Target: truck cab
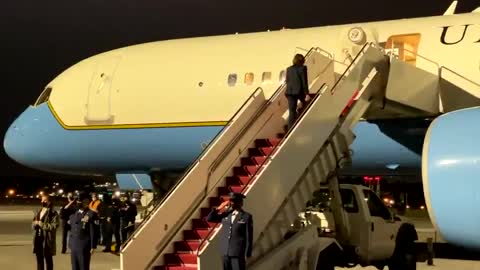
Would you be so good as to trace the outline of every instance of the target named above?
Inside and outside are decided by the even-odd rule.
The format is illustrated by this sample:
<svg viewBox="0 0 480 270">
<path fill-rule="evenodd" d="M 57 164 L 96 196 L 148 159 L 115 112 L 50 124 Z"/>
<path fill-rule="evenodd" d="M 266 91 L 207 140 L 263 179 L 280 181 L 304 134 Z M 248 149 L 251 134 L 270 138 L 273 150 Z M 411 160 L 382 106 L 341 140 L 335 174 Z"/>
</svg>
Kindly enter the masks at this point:
<svg viewBox="0 0 480 270">
<path fill-rule="evenodd" d="M 334 237 L 343 249 L 349 259 L 349 263 L 353 263 L 363 265 L 386 265 L 388 261 L 394 253 L 396 246 L 398 233 L 401 226 L 407 222 L 394 214 L 373 191 L 361 185 L 341 184 L 339 190 L 342 205 L 339 207 L 332 198 L 334 197 L 334 193 L 328 187 L 322 188 L 317 192 L 316 197 L 321 199 L 313 202 L 311 208 L 299 215 L 304 225 L 315 225 L 319 227 L 319 233 L 320 237 Z"/>
</svg>

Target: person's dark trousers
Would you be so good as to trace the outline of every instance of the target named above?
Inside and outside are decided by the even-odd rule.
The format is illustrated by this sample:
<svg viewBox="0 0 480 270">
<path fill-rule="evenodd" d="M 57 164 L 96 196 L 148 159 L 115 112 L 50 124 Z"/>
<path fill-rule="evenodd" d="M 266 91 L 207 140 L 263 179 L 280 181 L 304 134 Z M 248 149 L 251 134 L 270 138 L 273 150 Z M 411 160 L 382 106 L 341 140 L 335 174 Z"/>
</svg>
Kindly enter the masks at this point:
<svg viewBox="0 0 480 270">
<path fill-rule="evenodd" d="M 120 252 L 120 248 L 122 244 L 122 240 L 120 234 L 120 223 L 119 221 L 112 223 L 113 234 L 115 237 L 115 243 L 116 243 L 114 252 Z"/>
<path fill-rule="evenodd" d="M 288 129 L 290 129 L 294 124 L 297 118 L 297 105 L 299 99 L 301 101 L 303 106 L 305 107 L 306 105 L 305 96 L 301 95 L 287 95 L 288 105 L 289 110 L 288 125 Z"/>
<path fill-rule="evenodd" d="M 105 245 L 105 237 L 106 229 L 105 227 L 107 222 L 105 218 L 101 218 L 103 219 L 100 219 L 99 230 L 100 228 L 99 239 L 99 244 L 101 245 Z"/>
<path fill-rule="evenodd" d="M 95 222 L 93 228 L 94 226 L 94 248 L 97 248 L 98 243 L 99 245 L 100 237 L 100 227 L 99 223 L 100 221 L 98 218 Z"/>
<path fill-rule="evenodd" d="M 44 254 L 44 252 L 43 248 L 40 248 L 38 252 L 36 253 L 37 261 L 37 270 L 45 270 L 45 263 L 46 265 L 46 270 L 53 270 L 53 260 L 52 256 L 48 254 Z"/>
<path fill-rule="evenodd" d="M 91 254 L 89 249 L 88 248 L 84 248 L 84 249 L 75 250 L 75 249 L 71 251 L 71 262 L 72 270 L 89 270 L 90 268 L 90 264 Z"/>
<path fill-rule="evenodd" d="M 245 258 L 236 257 L 224 256 L 223 259 L 223 270 L 244 270 L 246 269 L 246 265 Z"/>
<path fill-rule="evenodd" d="M 103 228 L 103 239 L 105 246 L 104 252 L 110 252 L 111 250 L 112 243 L 113 229 L 113 224 L 110 223 L 106 221 L 104 221 Z"/>
<path fill-rule="evenodd" d="M 61 221 L 62 233 L 62 253 L 66 253 L 67 247 L 67 239 L 68 233 L 70 230 L 70 226 L 67 221 L 67 220 L 62 219 Z"/>
</svg>

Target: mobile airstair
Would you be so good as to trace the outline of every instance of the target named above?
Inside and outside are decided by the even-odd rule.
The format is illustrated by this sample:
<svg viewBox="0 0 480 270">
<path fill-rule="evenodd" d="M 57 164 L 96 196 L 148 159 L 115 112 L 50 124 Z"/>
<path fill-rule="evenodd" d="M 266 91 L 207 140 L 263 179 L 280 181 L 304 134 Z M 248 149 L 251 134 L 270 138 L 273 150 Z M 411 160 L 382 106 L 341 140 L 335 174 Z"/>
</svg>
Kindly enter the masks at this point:
<svg viewBox="0 0 480 270">
<path fill-rule="evenodd" d="M 313 191 L 330 182 L 341 161 L 350 159 L 349 146 L 355 137 L 351 130 L 376 100 L 384 100 L 387 95 L 394 102 L 428 114 L 442 113 L 439 78 L 431 80 L 439 92 L 425 94 L 424 100 L 411 99 L 411 95 L 393 93 L 400 86 L 390 71 L 394 68 L 411 68 L 404 66 L 375 45 L 367 43 L 353 60 L 340 74 L 336 74 L 335 62 L 332 55 L 319 48 L 312 48 L 306 55 L 311 100 L 293 127 L 285 135 L 284 130 L 288 102 L 284 96 L 285 85 L 280 86 L 270 99 L 266 99 L 261 88 L 256 89 L 225 127 L 192 165 L 169 193 L 146 218 L 134 234 L 124 246 L 121 255 L 121 266 L 123 270 L 144 269 L 187 270 L 200 269 L 204 270 L 221 269 L 217 234 L 221 225 L 207 222 L 205 218 L 213 207 L 217 206 L 226 199 L 229 192 L 240 192 L 246 195 L 244 207 L 254 218 L 254 244 L 253 257 L 249 259 L 249 269 L 281 269 L 281 265 L 289 265 L 296 256 L 271 257 L 286 241 L 284 236 L 312 196 Z M 348 227 L 338 227 L 337 231 L 348 236 Z M 338 213 L 334 220 L 345 220 L 348 216 Z"/>
</svg>

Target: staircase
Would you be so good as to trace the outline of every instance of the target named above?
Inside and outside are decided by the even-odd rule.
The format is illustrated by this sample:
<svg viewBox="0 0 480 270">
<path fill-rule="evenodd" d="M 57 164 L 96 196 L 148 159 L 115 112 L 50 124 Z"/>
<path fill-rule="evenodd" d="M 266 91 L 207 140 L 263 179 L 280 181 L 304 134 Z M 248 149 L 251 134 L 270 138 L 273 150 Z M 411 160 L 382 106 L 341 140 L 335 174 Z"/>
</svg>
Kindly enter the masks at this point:
<svg viewBox="0 0 480 270">
<path fill-rule="evenodd" d="M 282 140 L 285 123 L 284 117 L 287 110 L 287 102 L 284 96 L 285 86 L 281 85 L 269 100 L 265 99 L 262 89 L 258 88 L 242 106 L 222 132 L 218 135 L 167 196 L 145 220 L 125 245 L 121 254 L 122 269 L 198 269 L 197 251 L 209 244 L 205 240 L 215 234 L 219 229 L 204 220 L 212 207 L 218 206 L 227 196 L 229 192 L 245 192 L 255 181 L 255 177 L 263 168 Z M 318 48 L 313 48 L 306 55 L 310 89 L 318 89 L 326 83 L 333 83 L 334 77 L 332 56 Z M 315 97 L 315 90 L 310 97 Z"/>
<path fill-rule="evenodd" d="M 248 149 L 248 156 L 241 158 L 241 164 L 232 169 L 233 176 L 226 177 L 225 182 L 225 186 L 217 187 L 217 196 L 208 197 L 209 205 L 200 209 L 200 218 L 195 218 L 191 220 L 192 229 L 183 231 L 183 240 L 174 242 L 174 253 L 164 254 L 165 265 L 154 267 L 154 269 L 163 270 L 198 270 L 197 257 L 197 253 L 205 243 L 205 239 L 209 238 L 215 231 L 216 223 L 210 223 L 205 220 L 212 208 L 218 207 L 221 203 L 229 198 L 228 193 L 233 192 L 244 193 L 251 185 L 255 175 L 261 170 L 268 159 L 273 153 L 286 134 L 280 133 L 275 137 L 255 140 L 255 146 Z M 315 94 L 310 94 L 311 98 L 315 97 Z"/>
</svg>

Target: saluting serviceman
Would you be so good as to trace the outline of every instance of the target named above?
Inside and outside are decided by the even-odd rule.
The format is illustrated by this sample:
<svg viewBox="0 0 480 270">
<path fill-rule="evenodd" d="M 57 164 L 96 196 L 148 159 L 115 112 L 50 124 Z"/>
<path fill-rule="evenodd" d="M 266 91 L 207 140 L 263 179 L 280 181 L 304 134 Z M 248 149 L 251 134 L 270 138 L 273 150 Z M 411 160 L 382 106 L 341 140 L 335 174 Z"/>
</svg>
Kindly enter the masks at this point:
<svg viewBox="0 0 480 270">
<path fill-rule="evenodd" d="M 71 252 L 71 258 L 72 270 L 90 270 L 90 262 L 91 256 L 96 246 L 95 242 L 94 219 L 94 213 L 89 210 L 89 198 L 84 198 L 79 202 L 80 206 L 78 211 L 70 217 L 69 221 L 71 228 L 70 241 L 69 241 Z"/>
<path fill-rule="evenodd" d="M 242 209 L 243 203 L 244 195 L 240 193 L 230 193 L 230 200 L 222 203 L 219 207 L 212 209 L 212 210 L 207 217 L 208 222 L 222 222 L 222 230 L 219 235 L 221 243 L 221 250 L 223 257 L 223 270 L 242 270 L 246 269 L 246 259 L 252 256 L 253 236 L 253 220 L 252 215 Z M 225 210 L 226 206 L 229 208 Z"/>
</svg>

